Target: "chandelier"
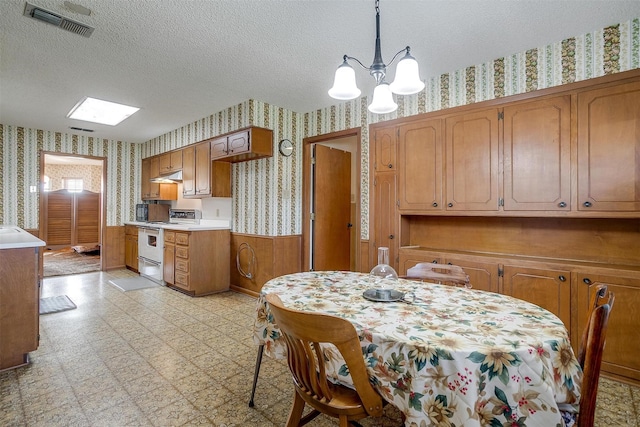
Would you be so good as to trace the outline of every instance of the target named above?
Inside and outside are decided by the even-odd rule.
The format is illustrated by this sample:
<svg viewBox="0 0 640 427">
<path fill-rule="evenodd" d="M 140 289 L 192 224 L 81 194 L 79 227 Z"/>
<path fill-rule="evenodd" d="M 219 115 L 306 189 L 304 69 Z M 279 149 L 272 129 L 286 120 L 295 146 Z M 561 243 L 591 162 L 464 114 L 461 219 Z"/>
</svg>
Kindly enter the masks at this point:
<svg viewBox="0 0 640 427">
<path fill-rule="evenodd" d="M 328 92 L 332 98 L 340 100 L 349 100 L 357 98 L 361 93 L 356 84 L 354 69 L 349 65 L 348 60 L 355 61 L 363 68 L 369 71 L 376 81 L 376 86 L 374 90 L 372 101 L 368 108 L 372 113 L 383 114 L 395 111 L 398 107 L 393 98 L 392 93 L 400 95 L 411 95 L 419 92 L 426 86 L 419 78 L 418 62 L 410 53 L 409 45 L 394 55 L 389 64 L 390 65 L 396 60 L 399 55 L 406 52 L 405 56 L 398 62 L 394 81 L 390 85 L 385 79 L 387 65 L 383 62 L 380 45 L 380 21 L 379 0 L 375 0 L 376 18 L 376 36 L 374 57 L 372 65 L 368 67 L 355 57 L 344 55 L 343 62 L 336 71 L 333 86 Z"/>
</svg>

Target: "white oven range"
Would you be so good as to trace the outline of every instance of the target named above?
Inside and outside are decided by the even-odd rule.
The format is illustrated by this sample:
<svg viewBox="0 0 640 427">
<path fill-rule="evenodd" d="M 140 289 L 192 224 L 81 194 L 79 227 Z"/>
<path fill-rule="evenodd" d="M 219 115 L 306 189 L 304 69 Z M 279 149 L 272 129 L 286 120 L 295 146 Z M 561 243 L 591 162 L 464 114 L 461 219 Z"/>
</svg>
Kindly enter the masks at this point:
<svg viewBox="0 0 640 427">
<path fill-rule="evenodd" d="M 145 277 L 164 286 L 163 278 L 164 230 L 159 226 L 150 225 L 138 226 L 138 268 L 140 275 Z"/>
</svg>

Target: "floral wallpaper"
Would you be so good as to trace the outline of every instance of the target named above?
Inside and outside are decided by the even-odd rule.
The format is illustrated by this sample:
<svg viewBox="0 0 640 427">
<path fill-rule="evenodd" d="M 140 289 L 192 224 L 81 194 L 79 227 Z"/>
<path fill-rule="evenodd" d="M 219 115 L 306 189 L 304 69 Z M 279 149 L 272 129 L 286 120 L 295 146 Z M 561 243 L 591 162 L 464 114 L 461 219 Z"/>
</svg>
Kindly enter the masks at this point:
<svg viewBox="0 0 640 427">
<path fill-rule="evenodd" d="M 397 97 L 398 111 L 385 115 L 375 115 L 367 112 L 368 98 L 364 97 L 311 112 L 296 112 L 255 100 L 250 100 L 198 120 L 140 145 L 0 124 L 0 223 L 10 223 L 26 228 L 38 228 L 37 193 L 30 193 L 30 186 L 38 184 L 38 150 L 99 156 L 107 158 L 107 225 L 119 225 L 132 218 L 135 203 L 140 199 L 140 159 L 251 125 L 274 129 L 274 154 L 272 158 L 234 164 L 232 170 L 232 197 L 233 231 L 265 235 L 283 235 L 300 234 L 302 229 L 302 138 L 356 127 L 360 127 L 362 136 L 361 147 L 361 239 L 367 239 L 369 210 L 368 127 L 374 123 L 575 82 L 614 73 L 640 68 L 640 17 L 622 23 L 500 58 L 495 58 L 428 79 L 425 90 L 416 95 Z M 277 145 L 282 138 L 289 138 L 295 146 L 293 156 L 285 158 L 278 154 Z"/>
<path fill-rule="evenodd" d="M 79 178 L 83 180 L 83 189 L 96 193 L 101 192 L 102 172 L 102 167 L 98 166 L 84 165 L 45 165 L 45 174 L 49 179 L 49 190 L 54 191 L 59 190 L 64 188 L 63 180 L 66 178 Z"/>
</svg>

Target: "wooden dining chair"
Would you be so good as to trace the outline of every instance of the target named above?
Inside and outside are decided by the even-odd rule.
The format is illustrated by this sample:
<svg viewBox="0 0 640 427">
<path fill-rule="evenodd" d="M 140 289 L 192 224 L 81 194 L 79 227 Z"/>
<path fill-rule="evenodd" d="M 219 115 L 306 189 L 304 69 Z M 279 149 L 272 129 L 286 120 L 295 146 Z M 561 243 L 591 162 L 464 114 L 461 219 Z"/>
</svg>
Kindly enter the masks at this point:
<svg viewBox="0 0 640 427">
<path fill-rule="evenodd" d="M 287 427 L 301 426 L 307 423 L 321 413 L 338 418 L 340 427 L 345 427 L 354 421 L 370 416 L 378 417 L 382 415 L 383 403 L 382 398 L 370 383 L 364 360 L 359 338 L 354 326 L 347 320 L 329 315 L 299 311 L 285 308 L 277 294 L 268 294 L 266 298 L 277 325 L 286 341 L 288 352 L 288 363 L 293 379 L 295 390 L 294 399 L 287 422 Z M 319 343 L 330 343 L 336 347 L 345 361 L 354 384 L 355 389 L 333 383 L 327 379 L 324 355 Z M 307 416 L 301 417 L 306 403 L 314 409 Z"/>
<path fill-rule="evenodd" d="M 578 359 L 583 371 L 583 378 L 581 387 L 580 408 L 577 417 L 577 427 L 593 427 L 599 378 L 609 316 L 615 299 L 613 292 L 609 292 L 607 297 L 605 297 L 607 289 L 604 285 L 598 289 L 592 298 L 591 309 L 586 328 L 582 338 Z"/>
<path fill-rule="evenodd" d="M 407 274 L 401 278 L 412 280 L 426 281 L 441 284 L 470 288 L 472 287 L 470 283 L 469 277 L 460 266 L 449 264 L 427 263 L 419 263 L 407 270 Z"/>
</svg>

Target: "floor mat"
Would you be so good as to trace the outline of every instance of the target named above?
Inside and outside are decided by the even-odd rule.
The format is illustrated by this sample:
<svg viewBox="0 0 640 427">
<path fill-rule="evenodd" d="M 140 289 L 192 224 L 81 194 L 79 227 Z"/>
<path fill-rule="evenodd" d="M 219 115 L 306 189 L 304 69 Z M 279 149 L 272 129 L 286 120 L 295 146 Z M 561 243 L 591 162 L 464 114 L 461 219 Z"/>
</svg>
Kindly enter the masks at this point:
<svg viewBox="0 0 640 427">
<path fill-rule="evenodd" d="M 44 298 L 40 298 L 40 304 L 39 311 L 40 315 L 48 314 L 70 310 L 77 308 L 77 307 L 66 295 L 57 296 Z"/>
<path fill-rule="evenodd" d="M 154 287 L 161 286 L 156 283 L 150 280 L 143 277 L 135 277 L 133 278 L 126 278 L 109 280 L 109 283 L 113 285 L 121 290 L 125 292 L 135 290 Z"/>
</svg>

